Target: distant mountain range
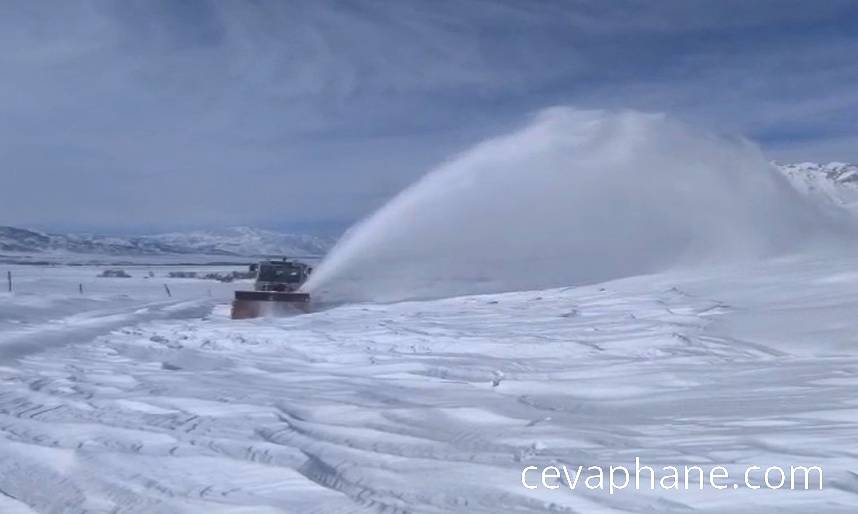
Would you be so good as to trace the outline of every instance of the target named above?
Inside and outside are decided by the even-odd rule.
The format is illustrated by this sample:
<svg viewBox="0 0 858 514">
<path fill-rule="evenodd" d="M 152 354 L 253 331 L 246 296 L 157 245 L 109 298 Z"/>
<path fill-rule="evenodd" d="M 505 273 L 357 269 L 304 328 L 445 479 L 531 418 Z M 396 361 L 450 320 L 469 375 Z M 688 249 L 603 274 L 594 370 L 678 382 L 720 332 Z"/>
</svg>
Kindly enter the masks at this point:
<svg viewBox="0 0 858 514">
<path fill-rule="evenodd" d="M 0 225 L 0 252 L 22 254 L 51 254 L 64 253 L 115 256 L 166 256 L 199 255 L 231 257 L 286 256 L 322 256 L 333 244 L 335 239 L 301 234 L 290 234 L 246 227 L 234 227 L 221 230 L 123 237 L 86 234 L 52 234 Z"/>
<path fill-rule="evenodd" d="M 77 254 L 121 257 L 184 256 L 197 255 L 231 257 L 248 257 L 271 256 L 316 257 L 324 255 L 335 243 L 335 239 L 301 234 L 291 234 L 246 227 L 235 227 L 219 230 L 123 237 L 86 234 L 52 234 L 0 225 L 0 253 L 39 255 Z M 858 215 L 858 165 L 835 162 L 824 164 L 806 162 L 795 164 L 775 164 L 797 190 L 818 201 L 845 208 Z"/>
</svg>

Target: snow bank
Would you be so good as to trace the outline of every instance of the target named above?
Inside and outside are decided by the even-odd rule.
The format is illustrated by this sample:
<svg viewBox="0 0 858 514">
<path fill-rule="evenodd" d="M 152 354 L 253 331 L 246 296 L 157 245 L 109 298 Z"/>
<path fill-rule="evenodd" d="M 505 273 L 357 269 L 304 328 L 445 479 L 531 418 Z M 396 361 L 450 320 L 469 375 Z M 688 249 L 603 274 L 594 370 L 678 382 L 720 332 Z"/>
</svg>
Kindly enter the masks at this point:
<svg viewBox="0 0 858 514">
<path fill-rule="evenodd" d="M 431 172 L 344 236 L 305 287 L 321 299 L 386 301 L 541 288 L 587 283 L 688 265 L 768 255 L 793 248 L 797 240 L 824 234 L 835 224 L 797 193 L 750 142 L 705 133 L 662 115 L 633 112 L 584 111 L 559 106 L 540 112 L 529 125 L 514 133 L 482 143 Z"/>
</svg>

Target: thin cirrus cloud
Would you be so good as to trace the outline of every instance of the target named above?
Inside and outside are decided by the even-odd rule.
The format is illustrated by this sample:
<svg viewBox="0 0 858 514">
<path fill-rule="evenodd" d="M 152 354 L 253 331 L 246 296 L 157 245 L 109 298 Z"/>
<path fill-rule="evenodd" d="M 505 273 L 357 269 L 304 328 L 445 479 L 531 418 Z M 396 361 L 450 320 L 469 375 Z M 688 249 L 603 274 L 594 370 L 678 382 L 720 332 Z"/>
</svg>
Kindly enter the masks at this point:
<svg viewBox="0 0 858 514">
<path fill-rule="evenodd" d="M 853 2 L 736 2 L 455 1 L 344 2 L 259 1 L 115 2 L 94 0 L 67 2 L 3 2 L 0 6 L 0 117 L 0 153 L 4 188 L 0 186 L 0 220 L 7 224 L 102 230 L 154 230 L 242 223 L 336 231 L 362 216 L 431 167 L 476 142 L 521 124 L 529 114 L 549 105 L 665 111 L 716 130 L 743 133 L 757 140 L 772 158 L 788 160 L 857 160 L 858 68 L 857 5 Z"/>
</svg>

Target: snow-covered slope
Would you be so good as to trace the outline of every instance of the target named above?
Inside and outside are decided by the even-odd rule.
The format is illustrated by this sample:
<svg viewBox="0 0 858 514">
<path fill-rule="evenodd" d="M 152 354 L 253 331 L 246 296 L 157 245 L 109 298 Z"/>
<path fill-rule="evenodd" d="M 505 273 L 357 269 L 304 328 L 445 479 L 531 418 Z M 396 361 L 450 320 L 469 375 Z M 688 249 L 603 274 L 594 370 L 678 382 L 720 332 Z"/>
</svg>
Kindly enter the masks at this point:
<svg viewBox="0 0 858 514">
<path fill-rule="evenodd" d="M 324 254 L 333 243 L 332 239 L 309 235 L 280 233 L 272 231 L 245 227 L 235 227 L 217 231 L 202 231 L 141 236 L 121 237 L 86 234 L 51 234 L 11 227 L 0 226 L 0 252 L 9 252 L 35 254 L 65 252 L 81 254 L 118 256 L 187 255 L 257 256 L 264 255 L 316 256 Z"/>
<path fill-rule="evenodd" d="M 853 255 L 830 258 L 783 259 L 746 267 L 636 277 L 592 286 L 379 305 L 351 305 L 291 318 L 229 321 L 223 307 L 204 319 L 173 319 L 159 306 L 156 320 L 110 331 L 91 341 L 92 319 L 79 316 L 55 327 L 69 336 L 59 346 L 34 338 L 0 368 L 0 512 L 229 513 L 499 513 L 503 512 L 626 513 L 821 513 L 854 512 L 858 490 L 855 436 L 858 431 L 858 278 Z M 523 468 L 554 465 L 634 468 L 636 458 L 660 471 L 665 466 L 724 467 L 729 473 L 725 488 L 655 489 L 589 490 L 582 480 L 574 491 L 557 476 L 533 491 L 521 485 Z M 813 481 L 809 490 L 754 490 L 743 483 L 743 472 L 752 466 L 822 466 L 823 490 Z M 26 295 L 0 295 L 18 310 L 0 309 L 10 326 L 25 314 Z M 45 268 L 41 279 L 61 278 L 62 268 Z M 66 276 L 66 289 L 74 291 L 78 276 Z"/>
<path fill-rule="evenodd" d="M 839 162 L 824 164 L 809 162 L 791 164 L 781 164 L 777 165 L 795 188 L 801 192 L 815 199 L 824 203 L 843 207 L 853 212 L 858 212 L 858 165 Z"/>
</svg>

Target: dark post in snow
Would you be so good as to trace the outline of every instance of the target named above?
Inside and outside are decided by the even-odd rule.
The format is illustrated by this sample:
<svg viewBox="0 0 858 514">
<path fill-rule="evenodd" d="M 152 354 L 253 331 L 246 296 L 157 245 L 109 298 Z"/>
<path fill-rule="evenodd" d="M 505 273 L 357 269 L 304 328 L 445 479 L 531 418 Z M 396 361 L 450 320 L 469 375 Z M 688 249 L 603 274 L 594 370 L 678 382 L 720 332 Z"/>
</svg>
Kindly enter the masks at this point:
<svg viewBox="0 0 858 514">
<path fill-rule="evenodd" d="M 12 283 L 12 276 L 11 271 L 7 271 L 8 291 L 11 292 L 12 292 L 13 288 Z"/>
<path fill-rule="evenodd" d="M 166 292 L 169 297 L 172 297 L 171 291 L 167 285 L 168 284 L 164 284 L 164 287 Z"/>
<path fill-rule="evenodd" d="M 82 296 L 84 293 L 84 291 L 82 283 L 80 283 L 79 286 L 79 292 Z"/>
</svg>

